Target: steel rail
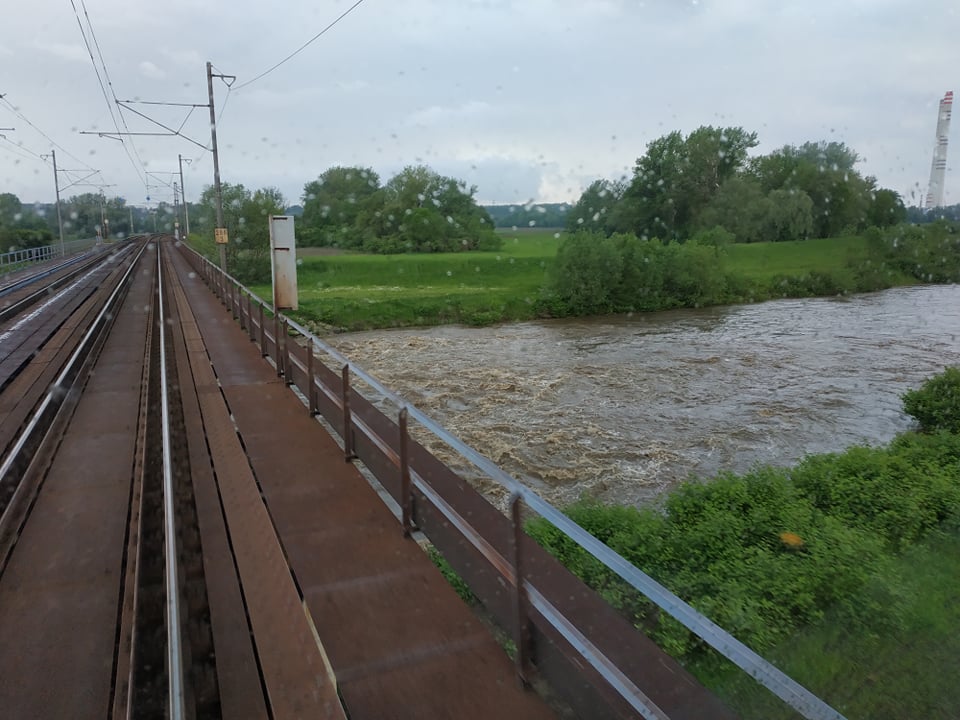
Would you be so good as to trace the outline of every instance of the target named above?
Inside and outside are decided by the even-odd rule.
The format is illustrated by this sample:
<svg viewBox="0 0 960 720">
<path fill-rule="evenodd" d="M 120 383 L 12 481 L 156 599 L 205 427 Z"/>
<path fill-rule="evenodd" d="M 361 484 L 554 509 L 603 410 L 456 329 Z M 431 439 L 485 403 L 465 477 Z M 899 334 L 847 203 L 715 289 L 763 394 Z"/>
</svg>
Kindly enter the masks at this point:
<svg viewBox="0 0 960 720">
<path fill-rule="evenodd" d="M 167 653 L 169 690 L 168 717 L 172 720 L 182 720 L 185 716 L 185 707 L 182 653 L 180 638 L 180 615 L 176 544 L 176 529 L 174 501 L 173 476 L 168 383 L 166 363 L 166 321 L 163 302 L 163 279 L 161 255 L 162 243 L 157 242 L 157 263 L 159 335 L 163 475 L 167 625 Z"/>
<path fill-rule="evenodd" d="M 722 655 L 808 720 L 846 720 L 842 714 L 745 645 L 719 626 L 592 535 L 542 498 L 440 425 L 432 418 L 383 385 L 380 381 L 296 321 L 284 315 L 286 323 L 339 363 L 347 367 L 372 388 L 410 416 L 492 479 L 520 498 L 597 560 L 653 602 Z M 192 249 L 187 247 L 216 272 L 247 293 L 264 307 L 276 314 L 271 304 L 261 298 Z"/>
<path fill-rule="evenodd" d="M 145 249 L 144 245 L 123 275 L 93 322 L 48 391 L 43 400 L 20 435 L 0 467 L 0 480 L 7 477 L 31 435 L 35 432 L 45 414 L 56 403 L 62 403 L 67 391 L 66 382 L 76 367 L 84 358 L 95 334 L 113 309 L 113 305 L 130 276 L 138 260 Z"/>
<path fill-rule="evenodd" d="M 14 302 L 0 310 L 0 322 L 4 322 L 17 316 L 42 300 L 42 304 L 12 326 L 5 329 L 0 339 L 4 339 L 21 323 L 29 320 L 41 313 L 44 309 L 62 298 L 92 274 L 116 257 L 116 252 L 92 257 L 82 256 L 71 262 L 84 261 L 63 276 Z M 64 288 L 54 295 L 50 294 L 60 288 Z"/>
</svg>

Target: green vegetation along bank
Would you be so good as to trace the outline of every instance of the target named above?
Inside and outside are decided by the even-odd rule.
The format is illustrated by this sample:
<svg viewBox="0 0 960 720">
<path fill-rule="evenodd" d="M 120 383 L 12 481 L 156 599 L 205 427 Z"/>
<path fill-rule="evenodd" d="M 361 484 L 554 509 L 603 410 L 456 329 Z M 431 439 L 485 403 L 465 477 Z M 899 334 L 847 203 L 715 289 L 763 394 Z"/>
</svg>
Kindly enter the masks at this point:
<svg viewBox="0 0 960 720">
<path fill-rule="evenodd" d="M 854 447 L 843 453 L 809 457 L 791 470 L 761 468 L 742 476 L 726 474 L 707 482 L 689 481 L 667 496 L 661 508 L 640 510 L 583 501 L 565 510 L 576 522 L 851 718 L 955 718 L 960 704 L 960 689 L 949 671 L 960 648 L 960 504 L 960 368 L 951 368 L 905 396 L 905 408 L 919 419 L 919 431 L 903 433 L 886 447 Z M 534 519 L 527 526 L 532 536 L 748 718 L 794 717 L 770 695 L 544 521 Z"/>
<path fill-rule="evenodd" d="M 960 236 L 955 225 L 941 222 L 918 227 L 904 225 L 854 236 L 774 243 L 726 244 L 723 231 L 708 232 L 682 244 L 640 240 L 631 235 L 606 236 L 588 231 L 571 235 L 539 230 L 505 232 L 501 250 L 488 252 L 381 255 L 353 254 L 313 254 L 311 249 L 302 249 L 298 274 L 300 298 L 298 318 L 321 329 L 350 330 L 457 323 L 483 325 L 540 318 L 623 313 L 759 301 L 787 297 L 833 296 L 927 282 L 948 282 L 960 280 Z M 216 250 L 194 235 L 195 245 L 209 254 Z M 269 298 L 269 285 L 253 285 L 258 294 Z"/>
</svg>

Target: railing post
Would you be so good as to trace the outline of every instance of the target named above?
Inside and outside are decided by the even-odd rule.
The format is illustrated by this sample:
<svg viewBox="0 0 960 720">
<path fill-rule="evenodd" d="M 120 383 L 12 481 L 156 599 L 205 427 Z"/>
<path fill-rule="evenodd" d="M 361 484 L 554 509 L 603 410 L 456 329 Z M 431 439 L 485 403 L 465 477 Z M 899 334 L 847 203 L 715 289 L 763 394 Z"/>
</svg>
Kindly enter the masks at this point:
<svg viewBox="0 0 960 720">
<path fill-rule="evenodd" d="M 349 399 L 350 393 L 350 382 L 349 365 L 345 364 L 342 369 L 342 397 L 343 419 L 343 436 L 345 461 L 350 462 L 357 458 L 353 445 L 353 433 L 352 416 Z"/>
<path fill-rule="evenodd" d="M 291 362 L 289 326 L 285 317 L 281 325 L 284 339 L 283 345 L 284 371 L 285 384 L 289 387 L 294 384 L 292 363 Z"/>
<path fill-rule="evenodd" d="M 247 294 L 247 319 L 248 321 L 247 328 L 250 340 L 255 341 L 254 328 L 254 322 L 252 306 L 253 303 L 252 294 Z"/>
<path fill-rule="evenodd" d="M 525 688 L 530 685 L 531 638 L 529 622 L 529 603 L 524 585 L 522 554 L 524 533 L 522 524 L 521 497 L 515 492 L 510 498 L 510 509 L 513 528 L 513 539 L 515 583 L 513 593 L 515 615 L 514 642 L 516 646 L 515 666 L 520 685 Z"/>
<path fill-rule="evenodd" d="M 259 326 L 260 344 L 261 356 L 265 358 L 269 355 L 267 349 L 266 338 L 265 323 L 264 306 L 262 302 L 258 303 L 259 309 Z"/>
<path fill-rule="evenodd" d="M 244 318 L 244 303 L 243 301 L 246 294 L 243 290 L 239 290 L 238 306 L 239 308 L 239 322 L 241 330 L 247 330 L 246 322 Z"/>
<path fill-rule="evenodd" d="M 403 537 L 410 537 L 413 528 L 412 517 L 412 504 L 413 500 L 411 488 L 411 481 L 409 463 L 408 434 L 408 411 L 406 406 L 399 411 L 399 435 L 401 487 L 400 492 L 400 501 L 402 513 Z"/>
<path fill-rule="evenodd" d="M 319 414 L 314 368 L 314 344 L 312 339 L 309 339 L 307 346 L 307 390 L 308 410 L 311 416 L 315 416 Z"/>
<path fill-rule="evenodd" d="M 283 375 L 283 362 L 280 344 L 280 323 L 279 314 L 274 310 L 273 322 L 274 330 L 274 337 L 275 353 L 274 358 L 277 375 L 278 377 Z"/>
</svg>

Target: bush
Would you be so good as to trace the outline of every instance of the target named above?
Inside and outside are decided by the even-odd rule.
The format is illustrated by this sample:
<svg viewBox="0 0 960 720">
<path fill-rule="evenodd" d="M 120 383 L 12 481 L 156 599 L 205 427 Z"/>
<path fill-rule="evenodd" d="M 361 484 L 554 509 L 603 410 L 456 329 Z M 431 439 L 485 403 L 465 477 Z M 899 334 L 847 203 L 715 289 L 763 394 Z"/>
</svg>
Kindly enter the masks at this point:
<svg viewBox="0 0 960 720">
<path fill-rule="evenodd" d="M 841 454 L 813 456 L 802 462 L 791 474 L 796 485 L 808 495 L 816 507 L 854 528 L 877 534 L 898 551 L 916 542 L 946 519 L 960 513 L 960 486 L 949 466 L 942 465 L 920 448 L 904 444 L 890 449 L 854 447 Z"/>
<path fill-rule="evenodd" d="M 596 232 L 581 231 L 566 238 L 560 247 L 547 288 L 545 305 L 560 310 L 554 314 L 584 315 L 611 312 L 645 311 L 716 304 L 725 297 L 726 277 L 722 267 L 724 254 L 719 246 L 704 245 L 694 242 L 683 244 L 672 242 L 665 245 L 656 239 L 640 239 L 633 235 L 619 234 L 608 237 Z M 725 240 L 716 231 L 708 231 L 717 243 Z"/>
<path fill-rule="evenodd" d="M 953 433 L 960 433 L 960 367 L 946 367 L 944 372 L 926 381 L 919 389 L 908 391 L 902 396 L 905 411 L 918 420 L 922 430 L 929 432 L 943 430 Z"/>
<path fill-rule="evenodd" d="M 882 606 L 862 607 L 858 601 L 861 591 L 882 573 L 886 560 L 882 539 L 848 526 L 816 509 L 781 470 L 761 469 L 744 476 L 724 475 L 708 483 L 688 482 L 670 494 L 663 512 L 600 505 L 586 500 L 566 510 L 573 520 L 754 649 L 764 651 L 799 626 L 819 619 L 827 608 L 840 608 L 853 624 L 877 624 L 893 617 L 896 603 L 881 592 Z M 704 658 L 704 644 L 678 623 L 655 609 L 653 605 L 544 520 L 534 520 L 527 529 L 547 549 L 672 654 L 689 661 Z"/>
<path fill-rule="evenodd" d="M 869 240 L 872 253 L 892 266 L 922 282 L 945 283 L 960 281 L 960 230 L 956 224 L 945 221 L 939 221 L 923 226 L 901 225 L 882 231 L 879 242 L 874 238 Z"/>
<path fill-rule="evenodd" d="M 578 315 L 598 314 L 613 311 L 612 297 L 623 271 L 623 258 L 614 240 L 598 233 L 578 232 L 566 238 L 560 246 L 553 268 L 551 289 L 568 313 Z"/>
</svg>

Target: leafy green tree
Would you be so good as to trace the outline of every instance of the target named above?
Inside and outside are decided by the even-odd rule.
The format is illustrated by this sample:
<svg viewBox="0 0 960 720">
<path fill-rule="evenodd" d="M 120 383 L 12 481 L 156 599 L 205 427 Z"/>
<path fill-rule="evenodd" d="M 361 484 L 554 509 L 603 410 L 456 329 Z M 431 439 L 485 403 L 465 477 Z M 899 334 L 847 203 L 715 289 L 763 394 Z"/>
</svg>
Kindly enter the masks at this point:
<svg viewBox="0 0 960 720">
<path fill-rule="evenodd" d="M 283 215 L 286 203 L 280 191 L 275 188 L 259 189 L 252 193 L 241 184 L 222 184 L 222 191 L 224 224 L 228 231 L 227 260 L 230 273 L 245 282 L 268 282 L 270 271 L 269 240 L 269 215 Z M 212 240 L 215 221 L 215 194 L 212 186 L 207 186 L 200 197 L 204 209 L 202 220 L 208 238 Z"/>
<path fill-rule="evenodd" d="M 374 251 L 389 251 L 426 252 L 495 249 L 502 242 L 495 234 L 490 216 L 474 199 L 476 187 L 468 187 L 461 181 L 440 175 L 426 166 L 409 166 L 392 178 L 378 195 L 379 209 L 359 217 L 366 235 L 365 248 Z"/>
<path fill-rule="evenodd" d="M 623 229 L 629 229 L 642 236 L 684 239 L 694 231 L 696 218 L 715 196 L 724 182 L 733 177 L 746 165 L 749 150 L 757 145 L 757 135 L 739 127 L 717 128 L 705 125 L 685 137 L 675 131 L 650 143 L 644 156 L 637 160 L 632 181 L 624 194 L 624 207 L 620 215 Z"/>
<path fill-rule="evenodd" d="M 745 243 L 765 241 L 765 227 L 770 211 L 770 204 L 758 182 L 750 177 L 734 176 L 725 181 L 697 217 L 696 228 L 703 229 L 721 227 L 732 233 L 737 241 Z"/>
<path fill-rule="evenodd" d="M 907 220 L 907 211 L 899 194 L 892 190 L 884 188 L 880 188 L 873 193 L 868 213 L 868 222 L 870 226 L 881 227 L 886 227 L 899 224 Z"/>
<path fill-rule="evenodd" d="M 806 142 L 800 146 L 786 146 L 770 154 L 756 159 L 750 167 L 766 192 L 777 190 L 793 190 L 805 192 L 812 200 L 813 236 L 820 237 L 835 236 L 848 231 L 854 232 L 867 227 L 867 212 L 875 185 L 874 178 L 863 178 L 854 168 L 860 157 L 841 142 Z"/>
<path fill-rule="evenodd" d="M 793 189 L 781 189 L 771 191 L 767 197 L 767 212 L 763 229 L 763 238 L 768 241 L 777 241 L 807 239 L 813 233 L 813 201 L 804 191 Z"/>
<path fill-rule="evenodd" d="M 623 182 L 611 181 L 603 179 L 595 181 L 585 189 L 578 201 L 567 214 L 566 223 L 566 231 L 575 232 L 582 230 L 591 231 L 598 231 L 610 234 L 614 228 L 617 208 L 623 197 L 626 187 Z"/>
<path fill-rule="evenodd" d="M 0 193 L 0 226 L 14 226 L 20 218 L 22 210 L 22 203 L 16 195 L 11 193 Z"/>
<path fill-rule="evenodd" d="M 358 218 L 375 209 L 381 196 L 379 175 L 372 168 L 335 166 L 324 171 L 317 180 L 305 184 L 303 195 L 303 214 L 299 225 L 304 244 L 349 247 L 358 247 L 362 242 L 362 233 L 358 224 Z"/>
</svg>

